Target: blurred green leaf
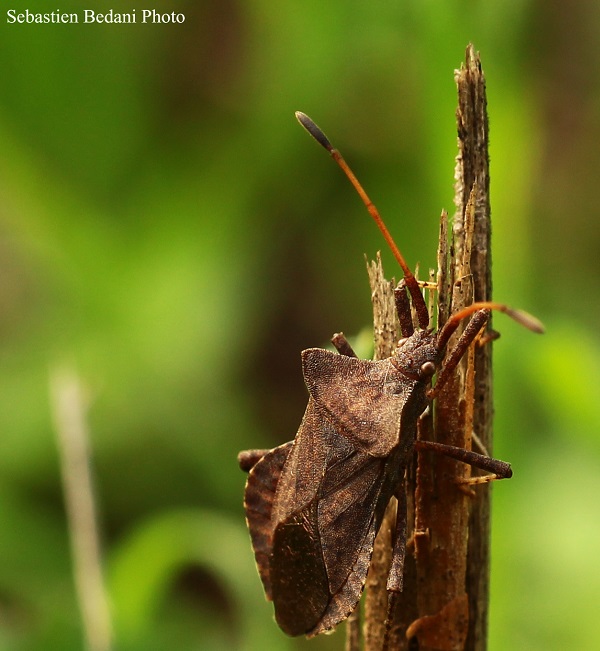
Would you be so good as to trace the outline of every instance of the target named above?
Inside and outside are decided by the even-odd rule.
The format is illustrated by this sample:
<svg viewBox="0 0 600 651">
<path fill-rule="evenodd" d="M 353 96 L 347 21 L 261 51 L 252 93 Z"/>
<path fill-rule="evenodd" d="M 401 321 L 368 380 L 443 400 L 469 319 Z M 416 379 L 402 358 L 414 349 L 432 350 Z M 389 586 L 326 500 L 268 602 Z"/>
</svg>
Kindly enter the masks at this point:
<svg viewBox="0 0 600 651">
<path fill-rule="evenodd" d="M 286 639 L 275 626 L 268 628 L 263 626 L 264 613 L 272 608 L 266 603 L 254 566 L 247 562 L 250 556 L 248 535 L 243 524 L 207 510 L 190 510 L 163 514 L 151 518 L 137 527 L 132 534 L 114 549 L 110 561 L 110 594 L 114 612 L 117 637 L 127 649 L 144 648 L 161 607 L 169 598 L 169 592 L 176 577 L 186 566 L 197 565 L 213 575 L 223 587 L 232 607 L 234 629 L 229 631 L 225 619 L 218 624 L 228 635 L 221 634 L 235 649 L 285 648 Z M 214 648 L 206 644 L 206 633 L 202 633 L 204 641 L 202 648 Z"/>
</svg>

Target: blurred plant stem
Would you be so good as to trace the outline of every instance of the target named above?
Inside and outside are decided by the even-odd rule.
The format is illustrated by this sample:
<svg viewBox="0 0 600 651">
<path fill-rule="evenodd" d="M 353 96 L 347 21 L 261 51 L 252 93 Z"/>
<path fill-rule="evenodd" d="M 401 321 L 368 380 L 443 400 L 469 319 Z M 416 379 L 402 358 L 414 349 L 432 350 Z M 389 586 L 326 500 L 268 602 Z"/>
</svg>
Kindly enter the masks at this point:
<svg viewBox="0 0 600 651">
<path fill-rule="evenodd" d="M 103 580 L 100 556 L 100 549 L 90 461 L 89 434 L 86 419 L 86 406 L 80 381 L 75 370 L 69 367 L 52 370 L 50 381 L 50 394 L 57 440 L 71 545 L 74 577 L 83 623 L 85 647 L 88 651 L 111 651 L 111 627 L 108 601 Z"/>
</svg>

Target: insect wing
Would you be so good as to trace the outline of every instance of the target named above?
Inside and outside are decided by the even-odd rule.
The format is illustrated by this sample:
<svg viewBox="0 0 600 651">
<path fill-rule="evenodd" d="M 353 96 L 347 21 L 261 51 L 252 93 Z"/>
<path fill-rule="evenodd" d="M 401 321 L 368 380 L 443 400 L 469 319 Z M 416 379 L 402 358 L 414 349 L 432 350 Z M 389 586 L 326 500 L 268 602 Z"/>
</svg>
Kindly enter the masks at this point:
<svg viewBox="0 0 600 651">
<path fill-rule="evenodd" d="M 310 399 L 302 422 L 279 478 L 271 515 L 272 535 L 269 560 L 269 577 L 277 622 L 288 635 L 300 635 L 306 633 L 318 622 L 330 599 L 327 574 L 323 557 L 317 515 L 318 501 L 326 469 L 327 456 L 331 448 L 331 438 L 336 435 L 328 421 L 324 420 L 314 401 Z"/>
<path fill-rule="evenodd" d="M 290 635 L 306 634 L 312 636 L 334 627 L 354 610 L 364 587 L 376 533 L 379 528 L 386 507 L 397 483 L 399 454 L 394 454 L 389 458 L 373 457 L 358 449 L 347 439 L 336 432 L 326 414 L 311 397 L 305 418 L 287 459 L 277 487 L 276 505 L 273 509 L 273 531 L 270 564 L 270 581 L 277 622 Z M 316 464 L 309 463 L 311 452 L 316 452 Z M 315 465 L 319 468 L 320 476 L 315 475 Z M 310 486 L 301 485 L 308 477 Z M 303 472 L 302 479 L 298 481 L 297 474 Z"/>
<path fill-rule="evenodd" d="M 307 408 L 278 482 L 272 517 L 274 528 L 279 523 L 287 521 L 292 515 L 299 512 L 314 501 L 318 493 L 325 474 L 328 450 L 331 446 L 331 438 L 335 433 L 329 423 L 322 418 L 322 410 L 319 410 L 314 400 L 309 398 Z"/>
<path fill-rule="evenodd" d="M 398 444 L 400 414 L 410 388 L 390 377 L 394 370 L 382 362 L 370 362 L 337 355 L 318 349 L 303 352 L 307 385 L 311 394 L 303 420 L 294 441 L 268 452 L 250 471 L 245 494 L 246 513 L 256 560 L 267 598 L 273 601 L 278 625 L 289 635 L 314 635 L 331 629 L 351 613 L 360 599 L 372 555 L 374 540 L 388 503 L 397 486 L 405 465 L 402 449 Z M 355 405 L 355 393 L 370 386 L 371 392 L 361 415 Z M 386 426 L 371 414 L 370 405 L 375 411 L 382 406 L 392 415 Z M 337 385 L 342 396 L 333 417 L 330 401 L 338 399 L 331 388 Z M 359 435 L 346 436 L 347 431 L 358 423 Z M 334 360 L 334 372 L 322 372 Z M 383 446 L 378 444 L 377 435 L 388 440 Z"/>
<path fill-rule="evenodd" d="M 319 622 L 311 632 L 311 636 L 331 629 L 350 614 L 355 609 L 363 590 L 373 550 L 374 540 L 381 523 L 387 505 L 397 485 L 399 473 L 404 471 L 397 453 L 386 459 L 374 457 L 355 449 L 353 454 L 328 468 L 319 507 L 319 526 L 324 556 L 330 587 L 331 599 Z"/>
<path fill-rule="evenodd" d="M 381 457 L 387 457 L 399 443 L 401 414 L 415 383 L 399 373 L 389 360 L 373 361 L 349 357 L 316 348 L 303 351 L 302 358 L 305 381 L 311 396 L 319 406 L 326 410 L 328 417 L 341 434 L 370 455 Z"/>
<path fill-rule="evenodd" d="M 270 451 L 263 456 L 261 460 L 254 464 L 248 475 L 244 497 L 244 505 L 247 523 L 255 556 L 258 571 L 268 600 L 272 599 L 271 585 L 269 567 L 273 533 L 272 512 L 277 486 L 283 467 L 292 447 L 292 441 Z"/>
<path fill-rule="evenodd" d="M 274 531 L 272 552 L 270 560 L 270 579 L 276 620 L 283 631 L 292 636 L 308 633 L 320 620 L 330 600 L 330 595 L 317 521 L 317 502 L 316 497 L 312 502 L 290 516 L 284 521 L 278 523 Z"/>
</svg>

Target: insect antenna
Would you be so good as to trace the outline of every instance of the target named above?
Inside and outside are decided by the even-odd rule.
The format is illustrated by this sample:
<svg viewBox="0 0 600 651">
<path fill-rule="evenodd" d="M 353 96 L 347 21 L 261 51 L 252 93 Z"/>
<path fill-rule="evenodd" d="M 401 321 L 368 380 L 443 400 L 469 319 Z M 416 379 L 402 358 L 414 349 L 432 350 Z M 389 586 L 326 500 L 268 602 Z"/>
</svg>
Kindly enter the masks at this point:
<svg viewBox="0 0 600 651">
<path fill-rule="evenodd" d="M 521 325 L 536 333 L 541 334 L 545 331 L 543 324 L 536 318 L 530 314 L 522 310 L 514 309 L 504 304 L 493 302 L 483 301 L 481 302 L 476 302 L 460 310 L 451 316 L 446 322 L 438 334 L 437 340 L 439 348 L 443 349 L 452 335 L 456 330 L 461 321 L 472 314 L 480 310 L 496 310 L 504 313 Z"/>
<path fill-rule="evenodd" d="M 354 174 L 339 151 L 333 146 L 320 128 L 304 113 L 297 111 L 295 115 L 299 122 L 314 139 L 329 152 L 332 157 L 348 178 L 359 195 L 382 234 L 393 254 L 403 271 L 405 284 L 411 296 L 420 328 L 424 329 L 428 327 L 429 321 L 429 314 L 425 300 L 420 290 L 417 280 L 408 266 L 402 254 L 393 239 L 381 217 L 379 212 Z"/>
</svg>

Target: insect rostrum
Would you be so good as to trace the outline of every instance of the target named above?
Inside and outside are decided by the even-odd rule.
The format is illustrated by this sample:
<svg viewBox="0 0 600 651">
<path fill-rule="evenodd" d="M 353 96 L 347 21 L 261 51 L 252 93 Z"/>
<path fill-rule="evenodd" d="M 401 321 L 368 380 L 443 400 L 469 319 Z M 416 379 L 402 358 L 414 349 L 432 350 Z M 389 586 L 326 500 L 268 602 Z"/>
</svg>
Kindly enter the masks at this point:
<svg viewBox="0 0 600 651">
<path fill-rule="evenodd" d="M 396 291 L 398 312 L 403 336 L 391 358 L 375 361 L 358 359 L 341 335 L 334 339 L 338 354 L 317 348 L 302 351 L 302 370 L 310 398 L 295 440 L 269 451 L 248 451 L 240 454 L 240 465 L 249 472 L 245 493 L 245 510 L 259 573 L 268 599 L 274 603 L 276 621 L 288 635 L 315 635 L 333 628 L 355 609 L 364 585 L 376 535 L 391 497 L 395 495 L 403 505 L 404 473 L 415 444 L 418 420 L 464 352 L 485 326 L 492 308 L 503 311 L 537 332 L 542 327 L 533 318 L 496 303 L 476 303 L 452 316 L 438 333 L 429 328 L 427 307 L 416 281 L 363 189 L 358 190 L 404 270 L 404 278 Z M 407 514 L 399 507 L 388 591 L 401 591 L 406 541 L 403 534 Z M 509 464 L 454 447 L 442 450 L 431 443 L 431 448 L 495 473 L 499 478 L 511 475 Z M 342 158 L 317 126 L 304 114 L 296 114 L 303 126 L 327 149 L 355 183 L 355 179 Z M 448 342 L 462 320 L 473 314 L 470 324 L 440 368 Z M 417 327 L 413 326 L 407 289 L 417 315 Z M 432 390 L 431 381 L 437 371 L 439 379 Z"/>
</svg>

